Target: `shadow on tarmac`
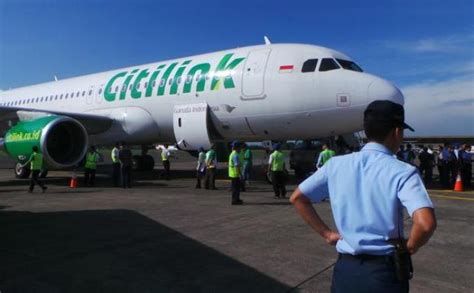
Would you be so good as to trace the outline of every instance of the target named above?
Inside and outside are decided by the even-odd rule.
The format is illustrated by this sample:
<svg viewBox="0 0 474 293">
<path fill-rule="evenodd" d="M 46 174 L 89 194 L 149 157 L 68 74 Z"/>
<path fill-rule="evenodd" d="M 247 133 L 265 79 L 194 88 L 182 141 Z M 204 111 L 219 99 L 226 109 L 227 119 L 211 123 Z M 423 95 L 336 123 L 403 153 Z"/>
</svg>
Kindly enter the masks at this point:
<svg viewBox="0 0 474 293">
<path fill-rule="evenodd" d="M 0 211 L 0 229 L 3 235 L 0 244 L 0 291 L 5 292 L 281 292 L 288 291 L 289 287 L 215 250 L 187 237 L 140 214 L 129 210 L 96 210 L 40 213 Z"/>
</svg>

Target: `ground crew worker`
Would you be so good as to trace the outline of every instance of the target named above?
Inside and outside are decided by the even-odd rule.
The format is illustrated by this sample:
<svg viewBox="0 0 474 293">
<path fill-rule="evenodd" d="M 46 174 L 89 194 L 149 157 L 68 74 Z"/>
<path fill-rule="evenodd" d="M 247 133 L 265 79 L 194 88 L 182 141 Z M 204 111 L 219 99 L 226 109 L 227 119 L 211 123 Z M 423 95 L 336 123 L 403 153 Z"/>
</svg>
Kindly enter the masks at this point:
<svg viewBox="0 0 474 293">
<path fill-rule="evenodd" d="M 199 150 L 198 156 L 198 160 L 197 164 L 196 171 L 197 182 L 195 188 L 201 189 L 201 180 L 204 176 L 206 172 L 206 166 L 205 162 L 206 154 L 203 148 L 201 147 Z"/>
<path fill-rule="evenodd" d="M 245 160 L 244 159 L 244 155 L 245 143 L 242 143 L 241 146 L 241 150 L 239 154 L 240 166 L 240 170 L 241 174 L 240 178 L 242 179 L 240 181 L 241 185 L 241 192 L 245 192 L 246 190 L 244 175 L 244 164 Z"/>
<path fill-rule="evenodd" d="M 432 181 L 433 168 L 435 164 L 434 163 L 434 155 L 429 153 L 428 148 L 429 147 L 423 147 L 423 151 L 420 153 L 419 158 L 420 164 L 419 168 L 421 176 L 423 176 L 424 181 L 425 185 L 427 183 L 431 183 Z"/>
<path fill-rule="evenodd" d="M 335 152 L 329 148 L 328 144 L 323 144 L 322 148 L 322 152 L 319 155 L 317 163 L 317 167 L 320 168 L 335 155 Z"/>
<path fill-rule="evenodd" d="M 127 146 L 125 142 L 122 142 L 120 146 L 119 154 L 119 158 L 121 166 L 121 175 L 122 187 L 125 188 L 131 188 L 131 182 L 132 160 L 132 152 Z"/>
<path fill-rule="evenodd" d="M 456 179 L 455 167 L 456 163 L 455 157 L 452 146 L 448 144 L 445 144 L 445 146 L 442 152 L 443 175 L 443 187 L 447 188 L 451 188 L 453 186 Z"/>
<path fill-rule="evenodd" d="M 214 143 L 206 153 L 205 162 L 206 166 L 205 185 L 205 189 L 209 189 L 216 190 L 218 189 L 215 187 L 215 180 L 217 164 L 217 155 L 215 150 L 216 146 Z"/>
<path fill-rule="evenodd" d="M 461 151 L 459 152 L 462 164 L 461 167 L 461 174 L 462 180 L 464 187 L 469 188 L 471 187 L 472 169 L 472 156 L 470 152 L 471 152 L 471 145 L 466 144 L 464 147 L 462 153 Z"/>
<path fill-rule="evenodd" d="M 438 150 L 435 157 L 438 170 L 439 178 L 439 182 L 443 187 L 445 184 L 444 182 L 445 178 L 445 172 L 444 168 L 445 168 L 443 161 L 443 147 L 444 146 L 440 145 L 438 146 Z"/>
<path fill-rule="evenodd" d="M 118 187 L 120 184 L 120 170 L 119 151 L 119 143 L 117 142 L 111 152 L 112 166 L 112 175 L 113 183 L 114 187 Z"/>
<path fill-rule="evenodd" d="M 243 168 L 243 176 L 244 184 L 250 185 L 251 174 L 253 166 L 253 156 L 252 152 L 246 143 L 245 145 L 244 143 L 243 156 L 244 161 Z"/>
<path fill-rule="evenodd" d="M 325 239 L 327 244 L 336 245 L 339 256 L 333 272 L 332 292 L 408 292 L 409 286 L 411 255 L 427 242 L 435 230 L 436 221 L 432 204 L 416 168 L 395 158 L 394 154 L 403 140 L 403 129 L 413 129 L 404 122 L 404 107 L 390 101 L 375 101 L 370 103 L 364 113 L 364 130 L 369 141 L 360 152 L 333 158 L 298 187 L 290 198 L 299 213 L 311 227 Z M 331 229 L 321 220 L 311 202 L 318 202 L 329 196 L 337 231 Z M 403 207 L 407 208 L 409 215 L 414 219 L 407 243 L 403 238 Z"/>
<path fill-rule="evenodd" d="M 28 192 L 31 193 L 33 192 L 35 184 L 39 185 L 42 189 L 43 194 L 47 189 L 47 188 L 39 179 L 39 175 L 41 171 L 43 164 L 43 157 L 41 153 L 39 153 L 38 148 L 37 146 L 33 146 L 32 149 L 33 152 L 30 157 L 28 161 L 23 164 L 22 167 L 23 168 L 30 164 L 31 176 L 30 184 Z"/>
<path fill-rule="evenodd" d="M 416 155 L 412 148 L 412 145 L 408 143 L 406 146 L 405 152 L 403 154 L 404 161 L 412 165 L 413 166 L 415 166 L 415 163 Z"/>
<path fill-rule="evenodd" d="M 166 180 L 170 180 L 170 162 L 169 158 L 172 157 L 171 153 L 168 148 L 168 146 L 169 145 L 165 144 L 163 150 L 162 148 L 161 156 L 162 162 L 164 169 L 164 176 Z"/>
<path fill-rule="evenodd" d="M 280 153 L 281 145 L 280 143 L 275 144 L 273 153 L 270 156 L 268 164 L 268 168 L 267 172 L 271 174 L 272 183 L 275 196 L 275 198 L 286 198 L 286 189 L 285 184 L 287 175 L 287 171 L 285 165 L 285 159 L 284 155 L 281 151 Z"/>
<path fill-rule="evenodd" d="M 99 161 L 100 157 L 99 153 L 97 152 L 95 147 L 94 146 L 90 146 L 88 153 L 86 155 L 86 160 L 84 168 L 84 185 L 86 186 L 93 187 L 95 182 L 95 177 L 96 173 L 97 163 Z"/>
<path fill-rule="evenodd" d="M 240 192 L 241 184 L 240 180 L 241 174 L 240 167 L 241 169 L 241 163 L 239 154 L 241 150 L 240 142 L 235 141 L 232 145 L 232 151 L 229 156 L 228 165 L 228 175 L 231 180 L 232 200 L 231 205 L 240 205 L 244 203 L 240 198 Z"/>
</svg>

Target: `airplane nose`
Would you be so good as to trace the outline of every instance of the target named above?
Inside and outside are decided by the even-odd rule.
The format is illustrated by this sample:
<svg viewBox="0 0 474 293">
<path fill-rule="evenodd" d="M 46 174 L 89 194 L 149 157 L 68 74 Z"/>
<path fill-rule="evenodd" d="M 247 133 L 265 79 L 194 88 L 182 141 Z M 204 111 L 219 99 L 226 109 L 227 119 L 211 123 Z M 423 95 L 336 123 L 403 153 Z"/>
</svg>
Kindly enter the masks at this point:
<svg viewBox="0 0 474 293">
<path fill-rule="evenodd" d="M 400 90 L 391 83 L 385 80 L 381 79 L 377 79 L 370 83 L 368 87 L 368 96 L 370 102 L 376 100 L 389 100 L 402 105 L 404 104 L 404 97 Z"/>
</svg>

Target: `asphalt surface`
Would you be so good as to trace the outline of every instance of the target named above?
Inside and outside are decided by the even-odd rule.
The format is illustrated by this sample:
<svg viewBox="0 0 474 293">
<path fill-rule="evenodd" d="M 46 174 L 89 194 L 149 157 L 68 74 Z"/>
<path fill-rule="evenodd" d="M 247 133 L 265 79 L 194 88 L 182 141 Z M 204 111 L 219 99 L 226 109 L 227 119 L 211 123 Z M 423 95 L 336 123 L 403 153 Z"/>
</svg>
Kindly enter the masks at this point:
<svg viewBox="0 0 474 293">
<path fill-rule="evenodd" d="M 107 173 L 109 166 L 101 166 L 96 187 L 71 189 L 67 185 L 70 171 L 52 171 L 45 181 L 49 188 L 44 195 L 38 189 L 32 194 L 26 193 L 28 181 L 14 179 L 9 160 L 0 159 L 0 259 L 0 292 L 9 292 L 329 292 L 333 267 L 337 255 L 333 246 L 329 246 L 304 223 L 287 200 L 273 199 L 271 186 L 263 181 L 255 181 L 241 197 L 246 202 L 241 206 L 230 206 L 229 182 L 222 177 L 217 182 L 218 191 L 210 191 L 194 188 L 195 183 L 192 159 L 180 156 L 178 162 L 171 163 L 175 172 L 172 180 L 166 181 L 160 178 L 161 166 L 157 165 L 153 173 L 135 173 L 133 189 L 112 188 Z M 472 273 L 474 266 L 474 230 L 474 191 L 460 193 L 431 189 L 430 194 L 435 205 L 438 219 L 438 228 L 430 242 L 413 257 L 415 275 L 410 284 L 412 292 L 474 292 Z M 332 216 L 328 202 L 315 205 L 323 219 L 332 224 Z M 411 222 L 408 218 L 405 222 L 408 230 Z M 296 187 L 294 183 L 287 188 L 291 191 Z"/>
</svg>

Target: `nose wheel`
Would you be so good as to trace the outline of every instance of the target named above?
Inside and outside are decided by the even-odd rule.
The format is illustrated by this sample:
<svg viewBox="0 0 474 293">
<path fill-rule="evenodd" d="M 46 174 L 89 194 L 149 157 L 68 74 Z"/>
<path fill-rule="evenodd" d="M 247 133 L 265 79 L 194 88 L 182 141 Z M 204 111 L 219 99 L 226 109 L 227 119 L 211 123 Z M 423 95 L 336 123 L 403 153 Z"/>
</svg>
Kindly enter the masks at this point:
<svg viewBox="0 0 474 293">
<path fill-rule="evenodd" d="M 25 166 L 23 167 L 21 162 L 17 162 L 14 169 L 15 175 L 16 178 L 21 179 L 25 179 L 29 177 L 31 171 L 30 170 L 28 166 Z"/>
</svg>

